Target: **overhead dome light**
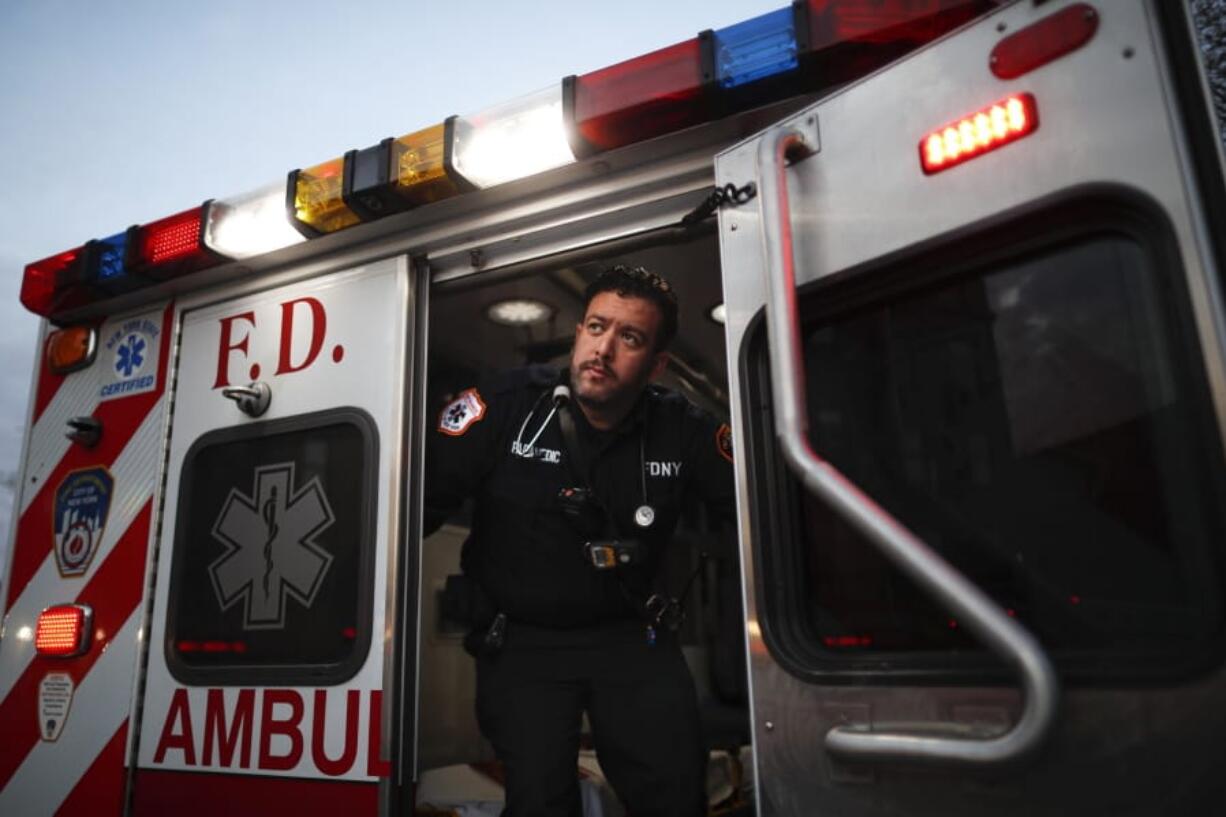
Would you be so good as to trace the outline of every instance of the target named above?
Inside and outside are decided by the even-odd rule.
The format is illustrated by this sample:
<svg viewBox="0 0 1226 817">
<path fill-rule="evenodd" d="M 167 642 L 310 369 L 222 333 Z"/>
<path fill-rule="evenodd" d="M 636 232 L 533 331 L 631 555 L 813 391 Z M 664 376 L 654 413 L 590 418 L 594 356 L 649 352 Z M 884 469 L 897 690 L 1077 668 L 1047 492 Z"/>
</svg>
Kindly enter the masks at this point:
<svg viewBox="0 0 1226 817">
<path fill-rule="evenodd" d="M 555 308 L 539 300 L 518 298 L 499 301 L 489 306 L 486 311 L 487 318 L 496 323 L 509 326 L 524 326 L 543 323 L 549 320 L 555 314 Z"/>
<path fill-rule="evenodd" d="M 719 324 L 725 324 L 726 318 L 726 308 L 724 303 L 718 303 L 710 308 L 707 313 L 707 317 L 711 320 Z"/>
</svg>

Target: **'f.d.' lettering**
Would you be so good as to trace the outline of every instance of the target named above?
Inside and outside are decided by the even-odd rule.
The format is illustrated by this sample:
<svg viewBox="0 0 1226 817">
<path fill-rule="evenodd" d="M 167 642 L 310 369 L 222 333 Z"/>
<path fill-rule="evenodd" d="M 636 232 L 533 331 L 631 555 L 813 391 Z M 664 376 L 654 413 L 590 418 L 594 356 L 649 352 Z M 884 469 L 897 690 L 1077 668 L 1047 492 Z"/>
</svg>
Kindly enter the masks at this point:
<svg viewBox="0 0 1226 817">
<path fill-rule="evenodd" d="M 311 297 L 304 297 L 281 304 L 281 328 L 278 365 L 275 373 L 279 375 L 299 371 L 308 367 L 315 361 L 323 345 L 326 329 L 326 313 L 321 302 Z M 304 304 L 309 308 L 311 323 L 311 334 L 307 354 L 300 364 L 294 365 L 291 360 L 291 352 L 294 335 L 294 323 L 296 306 Z"/>
</svg>

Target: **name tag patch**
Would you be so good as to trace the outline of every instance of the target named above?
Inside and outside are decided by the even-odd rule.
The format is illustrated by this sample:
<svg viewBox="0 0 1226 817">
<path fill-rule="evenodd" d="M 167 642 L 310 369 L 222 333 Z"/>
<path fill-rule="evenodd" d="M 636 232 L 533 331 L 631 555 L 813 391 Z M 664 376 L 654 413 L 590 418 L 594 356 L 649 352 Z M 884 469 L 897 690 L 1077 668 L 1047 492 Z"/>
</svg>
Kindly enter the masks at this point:
<svg viewBox="0 0 1226 817">
<path fill-rule="evenodd" d="M 522 458 L 537 460 L 552 464 L 559 464 L 561 460 L 561 451 L 538 446 L 525 444 L 515 439 L 511 444 L 511 453 Z"/>
</svg>

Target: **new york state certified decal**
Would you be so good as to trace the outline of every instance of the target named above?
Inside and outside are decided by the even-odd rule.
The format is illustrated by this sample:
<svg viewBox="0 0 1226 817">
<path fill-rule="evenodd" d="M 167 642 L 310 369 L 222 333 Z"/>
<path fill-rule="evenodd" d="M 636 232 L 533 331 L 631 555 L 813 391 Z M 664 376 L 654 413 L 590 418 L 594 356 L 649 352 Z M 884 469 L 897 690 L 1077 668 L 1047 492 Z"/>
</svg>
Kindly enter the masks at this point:
<svg viewBox="0 0 1226 817">
<path fill-rule="evenodd" d="M 223 610 L 242 602 L 244 614 L 243 629 L 284 629 L 287 598 L 291 596 L 309 609 L 334 557 L 315 542 L 315 537 L 333 524 L 334 515 L 317 476 L 301 487 L 295 487 L 295 463 L 289 462 L 255 468 L 251 495 L 232 487 L 211 532 L 214 538 L 228 550 L 208 568 L 218 603 Z"/>
<path fill-rule="evenodd" d="M 158 360 L 161 328 L 158 322 L 147 317 L 126 320 L 104 337 L 102 343 L 102 357 L 107 362 L 99 397 L 102 401 L 152 391 L 157 387 Z"/>
<path fill-rule="evenodd" d="M 105 467 L 95 467 L 70 472 L 56 488 L 53 512 L 54 553 L 60 574 L 65 577 L 84 575 L 97 550 L 105 527 L 113 493 L 113 478 Z"/>
</svg>

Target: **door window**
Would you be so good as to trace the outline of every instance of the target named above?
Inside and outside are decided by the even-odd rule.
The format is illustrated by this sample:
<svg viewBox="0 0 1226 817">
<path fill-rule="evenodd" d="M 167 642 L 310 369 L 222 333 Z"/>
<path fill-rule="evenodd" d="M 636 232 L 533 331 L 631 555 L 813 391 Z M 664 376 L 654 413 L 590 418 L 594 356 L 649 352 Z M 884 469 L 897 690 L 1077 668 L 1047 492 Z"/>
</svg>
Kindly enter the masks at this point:
<svg viewBox="0 0 1226 817">
<path fill-rule="evenodd" d="M 1154 653 L 1187 653 L 1215 633 L 1220 623 L 1217 549 L 1222 532 L 1219 453 L 1197 364 L 1189 317 L 1179 315 L 1175 265 L 1161 262 L 1154 241 L 1145 232 L 1104 229 L 1069 237 L 951 274 L 917 264 L 904 272 L 930 282 L 921 288 L 884 284 L 888 296 L 844 297 L 814 294 L 803 302 L 808 319 L 803 330 L 811 443 L 816 450 L 1040 637 L 1068 672 L 1102 670 L 1111 656 L 1142 673 L 1173 670 L 1179 662 L 1153 663 Z M 793 534 L 801 552 L 772 560 L 776 570 L 794 566 L 787 607 L 776 604 L 775 635 L 791 632 L 812 661 L 849 661 L 880 668 L 885 654 L 914 653 L 916 668 L 938 655 L 979 649 L 974 637 L 821 502 L 793 485 Z M 788 630 L 784 615 L 801 622 Z"/>
<path fill-rule="evenodd" d="M 370 418 L 354 409 L 217 431 L 202 437 L 185 457 L 172 568 L 170 612 L 166 649 L 170 669 L 181 681 L 202 683 L 274 681 L 285 683 L 338 682 L 356 672 L 366 654 L 370 638 L 370 574 L 373 523 L 374 431 Z"/>
</svg>

